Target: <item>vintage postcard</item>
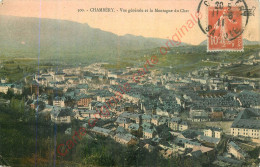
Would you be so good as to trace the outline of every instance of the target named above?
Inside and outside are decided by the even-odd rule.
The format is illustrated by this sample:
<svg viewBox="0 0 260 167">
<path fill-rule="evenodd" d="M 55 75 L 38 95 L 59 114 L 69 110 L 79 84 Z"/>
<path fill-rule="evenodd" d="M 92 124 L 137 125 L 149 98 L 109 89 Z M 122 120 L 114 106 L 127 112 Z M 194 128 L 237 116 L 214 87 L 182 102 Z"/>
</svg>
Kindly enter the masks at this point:
<svg viewBox="0 0 260 167">
<path fill-rule="evenodd" d="M 54 166 L 69 167 L 98 167 L 102 166 L 129 167 L 167 167 L 259 167 L 260 160 L 260 31 L 259 0 L 108 0 L 0 0 L 0 167 Z"/>
</svg>

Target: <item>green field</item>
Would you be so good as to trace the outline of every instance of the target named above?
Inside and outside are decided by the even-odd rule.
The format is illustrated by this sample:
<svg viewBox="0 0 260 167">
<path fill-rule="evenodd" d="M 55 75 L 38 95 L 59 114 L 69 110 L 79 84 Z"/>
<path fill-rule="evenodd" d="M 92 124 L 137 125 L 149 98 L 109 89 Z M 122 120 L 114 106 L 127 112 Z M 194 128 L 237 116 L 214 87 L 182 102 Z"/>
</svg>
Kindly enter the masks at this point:
<svg viewBox="0 0 260 167">
<path fill-rule="evenodd" d="M 53 66 L 49 65 L 43 64 L 40 63 L 38 67 L 38 60 L 35 58 L 13 58 L 1 57 L 0 60 L 2 67 L 0 69 L 0 78 L 4 77 L 8 78 L 8 82 L 14 82 L 19 81 L 25 77 L 34 73 L 36 73 L 39 71 L 37 70 L 47 69 Z"/>
<path fill-rule="evenodd" d="M 158 57 L 159 61 L 154 67 L 153 69 L 159 69 L 165 72 L 175 72 L 183 74 L 187 74 L 187 73 L 203 67 L 208 67 L 217 66 L 221 63 L 234 63 L 238 61 L 243 61 L 248 59 L 251 55 L 255 55 L 259 54 L 260 50 L 259 45 L 254 45 L 250 46 L 244 46 L 244 52 L 226 52 L 206 53 L 206 46 L 184 46 L 173 48 L 169 51 L 167 55 L 161 55 L 158 48 L 147 50 L 134 51 L 130 51 L 126 52 L 124 56 L 116 57 L 110 59 L 110 61 L 102 60 L 110 63 L 102 65 L 105 68 L 111 70 L 117 70 L 124 69 L 127 67 L 138 67 L 142 68 L 148 58 L 148 61 L 152 55 L 156 55 Z M 0 70 L 0 77 L 7 77 L 10 82 L 17 81 L 28 75 L 33 73 L 37 73 L 38 69 L 45 69 L 58 66 L 61 67 L 67 65 L 74 66 L 84 61 L 77 59 L 72 61 L 72 57 L 62 61 L 57 59 L 40 59 L 38 67 L 38 58 L 27 58 L 0 56 L 0 66 L 2 63 L 2 67 Z M 260 78 L 260 67 L 256 65 L 238 65 L 227 68 L 222 68 L 221 72 L 228 75 L 244 77 L 256 78 Z M 93 63 L 96 61 L 92 59 Z"/>
</svg>

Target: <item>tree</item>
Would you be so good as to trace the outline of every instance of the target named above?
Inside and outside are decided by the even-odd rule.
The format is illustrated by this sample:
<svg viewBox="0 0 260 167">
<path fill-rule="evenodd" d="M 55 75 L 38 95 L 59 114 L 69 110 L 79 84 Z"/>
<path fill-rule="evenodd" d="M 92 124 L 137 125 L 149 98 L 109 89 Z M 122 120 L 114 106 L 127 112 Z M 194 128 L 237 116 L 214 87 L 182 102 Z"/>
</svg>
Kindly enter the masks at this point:
<svg viewBox="0 0 260 167">
<path fill-rule="evenodd" d="M 8 90 L 5 96 L 3 97 L 6 99 L 11 99 L 14 95 L 14 93 L 12 89 L 8 89 Z"/>
<path fill-rule="evenodd" d="M 257 147 L 252 150 L 247 153 L 249 154 L 251 158 L 257 159 L 260 153 L 260 147 Z"/>
<path fill-rule="evenodd" d="M 190 158 L 185 158 L 184 161 L 184 167 L 189 167 L 193 166 L 193 162 L 191 158 L 189 157 Z"/>
</svg>

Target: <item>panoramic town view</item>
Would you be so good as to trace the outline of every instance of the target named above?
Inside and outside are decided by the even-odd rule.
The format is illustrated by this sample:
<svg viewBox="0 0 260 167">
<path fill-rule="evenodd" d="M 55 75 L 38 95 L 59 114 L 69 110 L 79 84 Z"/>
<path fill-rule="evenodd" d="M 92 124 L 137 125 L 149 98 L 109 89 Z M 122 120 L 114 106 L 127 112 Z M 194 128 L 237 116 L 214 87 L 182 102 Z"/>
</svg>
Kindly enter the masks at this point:
<svg viewBox="0 0 260 167">
<path fill-rule="evenodd" d="M 31 166 L 91 167 L 98 166 L 126 166 L 199 167 L 260 167 L 260 84 L 260 41 L 243 38 L 243 51 L 235 52 L 230 51 L 208 52 L 208 44 L 206 36 L 196 44 L 184 40 L 192 37 L 192 32 L 199 30 L 198 25 L 184 29 L 188 24 L 180 23 L 179 28 L 170 33 L 173 39 L 152 38 L 129 34 L 121 35 L 70 20 L 49 18 L 38 18 L 9 13 L 0 14 L 0 166 L 8 167 Z M 197 12 L 186 17 L 196 23 L 199 17 Z M 106 8 L 108 12 L 116 9 Z M 4 10 L 5 1 L 0 9 Z M 20 8 L 24 4 L 18 4 Z"/>
</svg>

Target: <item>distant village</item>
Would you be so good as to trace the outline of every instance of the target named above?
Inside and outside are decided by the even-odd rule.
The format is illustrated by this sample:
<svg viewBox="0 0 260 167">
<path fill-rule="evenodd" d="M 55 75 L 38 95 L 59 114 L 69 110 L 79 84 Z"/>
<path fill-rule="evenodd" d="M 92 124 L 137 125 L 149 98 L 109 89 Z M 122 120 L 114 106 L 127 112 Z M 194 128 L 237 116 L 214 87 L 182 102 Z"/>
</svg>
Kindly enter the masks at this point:
<svg viewBox="0 0 260 167">
<path fill-rule="evenodd" d="M 139 68 L 128 67 L 122 70 L 109 70 L 103 67 L 103 63 L 96 63 L 85 67 L 69 68 L 64 68 L 57 71 L 53 69 L 41 70 L 39 74 L 34 74 L 31 82 L 24 78 L 24 82 L 30 85 L 31 94 L 25 104 L 38 112 L 40 116 L 49 115 L 48 119 L 57 124 L 71 124 L 72 120 L 77 120 L 91 133 L 108 137 L 123 145 L 136 145 L 151 151 L 156 148 L 160 149 L 160 154 L 166 158 L 177 155 L 188 156 L 196 158 L 204 154 L 210 157 L 215 157 L 212 163 L 221 166 L 232 165 L 241 166 L 250 156 L 247 152 L 248 148 L 254 148 L 260 145 L 260 107 L 259 80 L 225 75 L 219 72 L 222 67 L 235 65 L 222 63 L 218 66 L 199 69 L 186 75 L 182 75 L 153 69 L 140 79 L 138 83 L 133 81 L 132 76 Z M 97 111 L 120 90 L 120 86 L 127 82 L 131 85 L 131 90 L 122 95 L 121 101 L 110 100 L 112 106 L 107 117 L 98 117 Z M 18 83 L 9 83 L 6 78 L 1 78 L 0 92 L 5 93 L 11 90 L 16 94 L 22 94 L 24 86 Z M 237 62 L 248 64 L 259 64 L 259 57 L 252 57 L 246 62 Z M 89 120 L 95 118 L 99 120 L 94 127 L 89 126 Z M 216 154 L 216 148 L 223 147 L 223 154 Z M 70 127 L 64 133 L 68 135 L 74 135 Z"/>
</svg>

